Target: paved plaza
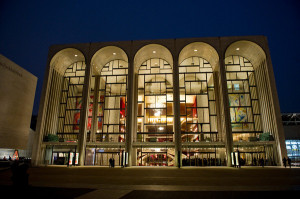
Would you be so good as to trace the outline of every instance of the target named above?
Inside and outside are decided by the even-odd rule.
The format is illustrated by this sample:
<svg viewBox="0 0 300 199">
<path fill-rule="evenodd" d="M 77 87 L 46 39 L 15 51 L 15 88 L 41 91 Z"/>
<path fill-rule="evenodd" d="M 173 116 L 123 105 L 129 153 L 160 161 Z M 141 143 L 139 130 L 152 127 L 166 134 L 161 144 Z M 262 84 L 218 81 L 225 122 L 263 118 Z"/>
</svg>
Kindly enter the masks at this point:
<svg viewBox="0 0 300 199">
<path fill-rule="evenodd" d="M 241 198 L 255 198 L 272 196 L 276 196 L 280 193 L 286 196 L 294 194 L 299 194 L 300 186 L 300 168 L 266 167 L 247 167 L 239 168 L 217 167 L 180 168 L 154 167 L 109 168 L 105 167 L 76 167 L 54 166 L 41 167 L 29 168 L 28 172 L 29 176 L 29 186 L 23 193 L 33 195 L 38 197 L 53 198 L 121 198 L 125 199 L 130 198 L 141 198 L 145 199 L 150 198 Z M 10 169 L 0 171 L 0 177 L 1 193 L 15 190 L 12 184 L 11 177 L 12 173 Z"/>
</svg>

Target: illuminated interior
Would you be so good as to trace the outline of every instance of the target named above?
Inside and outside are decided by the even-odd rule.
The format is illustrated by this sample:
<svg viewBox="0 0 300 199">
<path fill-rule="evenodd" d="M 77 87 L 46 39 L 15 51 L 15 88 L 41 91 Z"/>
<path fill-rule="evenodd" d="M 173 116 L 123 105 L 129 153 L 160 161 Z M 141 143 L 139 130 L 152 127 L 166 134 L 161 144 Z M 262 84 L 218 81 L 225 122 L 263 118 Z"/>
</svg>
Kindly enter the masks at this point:
<svg viewBox="0 0 300 199">
<path fill-rule="evenodd" d="M 228 94 L 230 112 L 231 124 L 233 136 L 233 141 L 249 141 L 249 139 L 256 138 L 262 131 L 258 97 L 256 83 L 253 66 L 250 61 L 245 58 L 241 56 L 230 56 L 225 59 L 226 74 Z"/>
<path fill-rule="evenodd" d="M 71 65 L 65 70 L 62 82 L 61 93 L 59 108 L 58 125 L 57 134 L 59 138 L 65 141 L 77 141 L 78 139 L 80 120 L 80 112 L 82 108 L 82 95 L 84 83 L 85 73 L 85 67 L 86 67 L 84 62 L 76 62 Z"/>
<path fill-rule="evenodd" d="M 175 164 L 175 153 L 174 149 L 170 148 L 142 148 L 144 147 L 137 149 L 137 165 L 140 166 L 174 166 Z"/>
<path fill-rule="evenodd" d="M 97 44 L 86 44 L 91 48 L 67 48 L 59 51 L 53 57 L 49 57 L 50 65 L 45 79 L 39 123 L 39 138 L 35 154 L 37 165 L 45 159 L 51 163 L 66 164 L 69 152 L 80 153 L 80 165 L 99 165 L 107 165 L 110 156 L 118 160 L 115 164 L 120 165 L 120 159 L 124 154 L 128 159 L 129 165 L 152 166 L 187 166 L 229 166 L 231 155 L 232 150 L 238 150 L 246 165 L 255 165 L 252 157 L 264 157 L 270 159 L 278 155 L 276 164 L 282 160 L 278 156 L 282 149 L 281 139 L 283 135 L 277 115 L 276 89 L 273 79 L 271 67 L 263 49 L 258 44 L 243 40 L 231 43 L 216 37 L 206 44 L 203 39 L 179 40 L 167 40 L 162 42 L 138 41 Z M 46 153 L 42 150 L 47 145 Z M 56 47 L 51 53 L 56 52 Z"/>
<path fill-rule="evenodd" d="M 173 124 L 174 117 L 173 110 L 173 98 L 172 69 L 170 65 L 167 61 L 158 58 L 156 59 L 153 58 L 146 61 L 140 66 L 138 73 L 138 100 L 137 123 L 137 142 L 173 142 L 174 127 Z"/>
<path fill-rule="evenodd" d="M 203 147 L 199 148 L 187 147 L 182 149 L 182 165 L 185 166 L 226 166 L 225 149 L 223 148 L 212 147 L 206 148 Z"/>
<path fill-rule="evenodd" d="M 267 166 L 275 165 L 273 148 L 271 145 L 261 146 L 257 145 L 259 146 L 252 146 L 244 147 L 246 146 L 240 147 L 242 146 L 237 147 L 233 147 L 235 151 L 239 151 L 240 155 L 240 162 L 242 166 L 260 166 L 260 159 L 264 159 L 264 164 Z"/>
<path fill-rule="evenodd" d="M 106 64 L 101 68 L 97 64 L 94 66 L 94 70 L 92 78 L 92 85 L 90 95 L 89 118 L 87 128 L 90 131 L 92 127 L 93 112 L 93 108 L 95 108 L 96 127 L 94 128 L 95 134 L 95 138 L 91 140 L 95 140 L 97 142 L 125 142 L 126 122 L 127 92 L 127 85 L 128 63 L 122 60 L 117 59 L 111 61 Z M 96 103 L 97 107 L 92 104 Z"/>
<path fill-rule="evenodd" d="M 215 94 L 213 73 L 211 65 L 204 59 L 200 57 L 190 57 L 182 61 L 179 67 L 179 72 L 180 100 L 180 114 L 181 126 L 182 142 L 190 142 L 213 141 L 218 141 L 217 130 L 217 120 L 216 103 Z"/>
</svg>

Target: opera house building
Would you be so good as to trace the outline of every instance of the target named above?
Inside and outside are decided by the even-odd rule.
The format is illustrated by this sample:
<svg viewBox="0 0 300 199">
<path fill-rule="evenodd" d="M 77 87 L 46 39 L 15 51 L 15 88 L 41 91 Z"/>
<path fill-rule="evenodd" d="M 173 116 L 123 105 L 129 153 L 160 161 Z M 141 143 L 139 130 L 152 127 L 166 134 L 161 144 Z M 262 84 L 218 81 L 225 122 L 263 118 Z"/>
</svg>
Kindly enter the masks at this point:
<svg viewBox="0 0 300 199">
<path fill-rule="evenodd" d="M 108 166 L 113 157 L 116 166 L 225 166 L 242 165 L 257 166 L 262 158 L 268 166 L 282 165 L 282 158 L 286 156 L 285 141 L 275 80 L 266 36 L 240 36 L 238 37 L 218 37 L 128 41 L 54 45 L 50 47 L 37 124 L 37 136 L 35 141 L 32 160 L 35 165 L 89 165 Z"/>
</svg>

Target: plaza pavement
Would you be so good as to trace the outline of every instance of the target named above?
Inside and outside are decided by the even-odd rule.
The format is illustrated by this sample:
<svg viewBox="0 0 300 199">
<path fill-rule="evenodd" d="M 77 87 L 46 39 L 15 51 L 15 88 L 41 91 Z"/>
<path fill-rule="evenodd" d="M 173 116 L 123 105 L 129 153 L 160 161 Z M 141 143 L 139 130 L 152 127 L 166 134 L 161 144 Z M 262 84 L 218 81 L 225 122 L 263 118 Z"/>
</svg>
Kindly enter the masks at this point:
<svg viewBox="0 0 300 199">
<path fill-rule="evenodd" d="M 257 198 L 261 197 L 265 198 L 278 196 L 279 193 L 286 196 L 295 194 L 299 195 L 300 187 L 300 168 L 266 167 L 245 167 L 239 168 L 217 167 L 199 167 L 195 168 L 187 167 L 182 168 L 152 167 L 109 168 L 105 167 L 84 167 L 49 166 L 45 167 L 39 167 L 29 168 L 28 172 L 29 176 L 29 186 L 24 193 L 36 195 L 38 199 L 42 196 L 45 198 L 80 198 L 84 199 L 91 198 L 99 198 L 103 199 L 108 198 L 121 198 L 125 199 L 130 198 L 140 198 L 144 199 L 151 198 L 235 198 Z M 13 189 L 11 178 L 11 169 L 0 171 L 0 191 L 5 192 Z"/>
</svg>

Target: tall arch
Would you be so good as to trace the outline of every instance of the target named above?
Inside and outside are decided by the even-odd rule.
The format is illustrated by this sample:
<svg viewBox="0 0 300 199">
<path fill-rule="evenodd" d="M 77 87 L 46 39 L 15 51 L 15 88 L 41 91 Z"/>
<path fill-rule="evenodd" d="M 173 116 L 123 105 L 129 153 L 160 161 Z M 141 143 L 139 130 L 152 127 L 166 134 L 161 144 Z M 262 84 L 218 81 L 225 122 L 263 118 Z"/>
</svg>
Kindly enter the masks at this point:
<svg viewBox="0 0 300 199">
<path fill-rule="evenodd" d="M 108 166 L 107 158 L 114 158 L 116 162 L 116 165 L 121 165 L 120 156 L 121 158 L 121 153 L 124 149 L 124 143 L 128 136 L 128 132 L 126 131 L 127 121 L 127 107 L 128 75 L 128 58 L 125 52 L 121 48 L 114 46 L 106 46 L 97 51 L 93 56 L 91 60 L 92 75 L 90 80 L 91 82 L 89 92 L 89 100 L 87 132 L 88 131 L 87 141 L 94 144 L 98 142 L 98 149 L 93 145 L 87 148 L 87 153 L 89 157 L 95 157 L 94 159 L 86 158 L 85 165 L 95 165 Z M 106 144 L 110 143 L 110 147 L 101 148 Z"/>
<path fill-rule="evenodd" d="M 181 51 L 178 58 L 179 64 L 179 78 L 180 100 L 181 142 L 182 140 L 182 166 L 198 166 L 202 165 L 211 166 L 220 166 L 225 156 L 225 150 L 222 144 L 224 141 L 223 134 L 220 130 L 219 103 L 218 97 L 219 57 L 217 51 L 209 44 L 202 42 L 193 42 L 184 47 Z M 205 145 L 207 142 L 220 143 L 221 145 L 217 147 Z M 215 161 L 203 161 L 206 160 L 210 160 L 211 157 Z"/>
<path fill-rule="evenodd" d="M 47 92 L 46 111 L 46 119 L 44 124 L 43 133 L 44 136 L 55 135 L 62 141 L 73 140 L 78 140 L 79 120 L 77 120 L 75 125 L 75 116 L 77 112 L 81 110 L 81 107 L 76 108 L 76 102 L 73 101 L 76 100 L 76 97 L 82 97 L 82 91 L 84 86 L 85 70 L 85 58 L 83 54 L 78 50 L 73 48 L 68 48 L 60 51 L 54 55 L 50 62 L 50 70 L 49 81 L 48 85 L 50 85 Z"/>
<path fill-rule="evenodd" d="M 65 104 L 61 101 L 65 96 L 71 93 L 63 89 L 66 84 L 73 88 L 68 91 L 74 91 L 78 89 L 74 82 L 77 81 L 81 81 L 80 78 L 84 79 L 85 73 L 85 56 L 80 50 L 73 48 L 65 48 L 56 53 L 51 59 L 49 63 L 49 69 L 47 78 L 44 79 L 47 80 L 44 93 L 44 103 L 40 106 L 42 109 L 38 128 L 37 145 L 40 148 L 43 142 L 53 142 L 57 141 L 64 142 L 70 140 L 77 142 L 79 132 L 66 134 L 61 130 L 61 126 L 73 129 L 74 123 L 74 111 L 72 116 L 70 113 L 69 116 L 61 115 L 62 112 L 72 112 L 70 108 L 62 107 L 67 104 L 74 106 L 74 102 L 70 102 L 71 97 Z M 33 154 L 33 161 L 35 165 L 37 162 L 43 160 L 49 164 L 53 164 L 55 160 L 54 156 L 57 155 L 57 150 L 62 150 L 55 146 L 42 150 L 36 150 Z M 74 75 L 70 74 L 66 75 L 67 71 L 74 69 Z M 79 73 L 78 72 L 82 74 L 78 75 L 84 77 L 72 77 Z M 70 119 L 62 124 L 61 120 L 65 120 L 66 118 Z M 76 143 L 75 143 L 71 150 L 75 151 Z M 79 71 L 76 70 L 80 67 Z M 79 124 L 74 125 L 78 126 Z"/>
<path fill-rule="evenodd" d="M 171 166 L 175 165 L 175 152 L 173 147 L 167 147 L 163 144 L 170 144 L 174 143 L 174 125 L 173 80 L 173 58 L 169 50 L 164 46 L 156 44 L 150 44 L 141 48 L 136 54 L 134 58 L 134 66 L 136 77 L 136 82 L 137 86 L 136 91 L 137 100 L 136 113 L 136 133 L 134 136 L 134 142 L 141 143 L 142 147 L 137 149 L 136 165 L 151 166 L 157 165 L 162 166 Z M 155 147 L 147 147 L 148 143 L 152 143 Z M 154 157 L 154 161 L 148 161 L 152 159 Z M 155 161 L 156 159 L 162 160 L 160 161 Z"/>
<path fill-rule="evenodd" d="M 231 43 L 225 51 L 225 61 L 228 96 L 231 121 L 233 137 L 234 141 L 244 140 L 245 142 L 263 140 L 270 141 L 261 146 L 258 141 L 256 148 L 242 145 L 238 148 L 246 160 L 246 164 L 250 164 L 251 159 L 247 151 L 252 150 L 251 155 L 256 154 L 256 158 L 262 158 L 266 160 L 271 164 L 281 164 L 281 157 L 282 151 L 280 146 L 282 145 L 280 135 L 281 134 L 276 119 L 275 108 L 271 90 L 269 68 L 267 64 L 267 59 L 266 54 L 261 46 L 251 41 L 242 40 Z M 277 148 L 272 145 L 272 140 L 275 140 Z M 235 129 L 243 126 L 246 128 Z M 240 104 L 235 104 L 236 101 Z M 235 148 L 238 146 L 235 143 Z"/>
</svg>

